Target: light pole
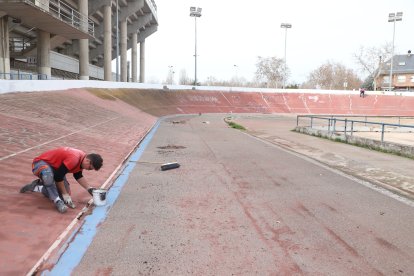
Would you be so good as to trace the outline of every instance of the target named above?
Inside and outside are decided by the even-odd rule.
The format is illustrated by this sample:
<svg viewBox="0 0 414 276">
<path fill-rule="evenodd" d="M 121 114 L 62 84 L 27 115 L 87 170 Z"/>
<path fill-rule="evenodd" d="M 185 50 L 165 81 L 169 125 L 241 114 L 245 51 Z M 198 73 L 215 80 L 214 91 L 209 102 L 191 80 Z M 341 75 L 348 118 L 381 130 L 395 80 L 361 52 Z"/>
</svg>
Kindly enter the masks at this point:
<svg viewBox="0 0 414 276">
<path fill-rule="evenodd" d="M 238 76 L 238 65 L 234 64 L 233 66 L 235 70 L 235 75 L 232 79 L 231 81 L 232 85 L 237 86 L 239 85 Z"/>
<path fill-rule="evenodd" d="M 285 28 L 285 41 L 284 58 L 284 66 L 283 83 L 283 89 L 285 88 L 286 76 L 286 71 L 287 67 L 286 58 L 287 34 L 287 30 L 288 28 L 292 28 L 292 24 L 288 23 L 282 23 L 281 26 L 281 28 Z"/>
<path fill-rule="evenodd" d="M 175 67 L 171 65 L 167 67 L 169 68 L 169 74 L 170 84 L 172 85 L 174 81 L 174 73 L 175 73 L 173 69 Z"/>
<path fill-rule="evenodd" d="M 382 56 L 379 56 L 378 70 L 376 76 L 375 74 L 373 83 L 374 89 L 375 92 L 377 89 L 377 80 L 381 73 L 382 67 Z"/>
<path fill-rule="evenodd" d="M 201 15 L 202 8 L 196 7 L 190 7 L 190 17 L 194 17 L 195 21 L 195 52 L 194 56 L 195 58 L 195 76 L 194 85 L 197 86 L 197 18 L 202 16 Z"/>
<path fill-rule="evenodd" d="M 393 22 L 393 36 L 392 51 L 390 68 L 389 85 L 389 91 L 391 91 L 392 87 L 392 79 L 393 63 L 394 49 L 395 31 L 395 22 L 398 21 L 402 21 L 402 17 L 403 13 L 401 12 L 397 12 L 396 14 L 394 13 L 389 13 L 388 22 Z"/>
<path fill-rule="evenodd" d="M 237 80 L 238 77 L 238 65 L 235 64 L 233 65 L 235 69 L 235 76 Z"/>
<path fill-rule="evenodd" d="M 116 0 L 116 81 L 119 82 L 119 17 L 118 0 Z"/>
</svg>

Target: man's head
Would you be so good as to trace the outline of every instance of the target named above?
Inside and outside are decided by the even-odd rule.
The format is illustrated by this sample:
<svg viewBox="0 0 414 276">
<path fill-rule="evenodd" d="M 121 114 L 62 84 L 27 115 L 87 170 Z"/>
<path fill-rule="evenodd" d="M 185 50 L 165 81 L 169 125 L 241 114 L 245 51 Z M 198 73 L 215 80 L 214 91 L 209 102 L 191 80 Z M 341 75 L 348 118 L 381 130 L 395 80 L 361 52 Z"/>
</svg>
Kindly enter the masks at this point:
<svg viewBox="0 0 414 276">
<path fill-rule="evenodd" d="M 93 153 L 89 153 L 85 158 L 82 163 L 82 168 L 88 170 L 94 170 L 98 171 L 102 166 L 103 165 L 103 161 L 102 157 L 98 154 Z"/>
</svg>

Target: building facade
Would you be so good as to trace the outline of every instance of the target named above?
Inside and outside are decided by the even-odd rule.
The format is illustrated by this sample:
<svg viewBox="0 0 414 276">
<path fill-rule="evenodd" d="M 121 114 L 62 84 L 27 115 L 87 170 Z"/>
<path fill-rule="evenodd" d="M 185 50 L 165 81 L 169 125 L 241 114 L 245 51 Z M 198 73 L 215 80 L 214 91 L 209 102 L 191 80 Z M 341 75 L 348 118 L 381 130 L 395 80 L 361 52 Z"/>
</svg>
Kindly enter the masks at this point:
<svg viewBox="0 0 414 276">
<path fill-rule="evenodd" d="M 374 80 L 376 89 L 381 90 L 389 91 L 391 86 L 391 91 L 414 91 L 414 57 L 411 53 L 411 51 L 408 51 L 407 54 L 401 55 L 395 55 L 392 60 L 393 60 L 392 73 L 391 85 L 390 84 L 391 60 L 389 60 L 382 65 L 377 72 L 378 72 L 377 76 Z"/>
<path fill-rule="evenodd" d="M 154 0 L 0 0 L 0 79 L 21 78 L 33 77 L 39 79 L 63 78 L 70 79 L 97 79 L 111 81 L 145 81 L 145 40 L 158 29 L 157 8 Z M 112 71 L 112 63 L 114 59 L 120 60 L 119 72 L 114 75 Z M 127 62 L 127 52 L 131 50 L 131 63 Z M 140 48 L 138 58 L 138 43 Z"/>
</svg>

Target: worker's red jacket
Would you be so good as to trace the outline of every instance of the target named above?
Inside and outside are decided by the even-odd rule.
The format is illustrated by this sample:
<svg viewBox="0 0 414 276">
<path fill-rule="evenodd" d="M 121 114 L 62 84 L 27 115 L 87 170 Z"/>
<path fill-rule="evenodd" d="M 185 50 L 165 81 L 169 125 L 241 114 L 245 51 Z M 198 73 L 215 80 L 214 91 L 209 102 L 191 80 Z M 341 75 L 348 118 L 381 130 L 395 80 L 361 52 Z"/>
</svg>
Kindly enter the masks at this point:
<svg viewBox="0 0 414 276">
<path fill-rule="evenodd" d="M 66 147 L 62 147 L 56 149 L 50 150 L 43 153 L 37 157 L 34 158 L 33 163 L 41 160 L 45 162 L 50 165 L 53 169 L 55 173 L 55 181 L 62 181 L 65 174 L 68 173 L 73 173 L 75 178 L 78 179 L 82 177 L 82 170 L 81 166 L 82 162 L 86 156 L 86 153 L 80 150 L 74 148 Z"/>
</svg>

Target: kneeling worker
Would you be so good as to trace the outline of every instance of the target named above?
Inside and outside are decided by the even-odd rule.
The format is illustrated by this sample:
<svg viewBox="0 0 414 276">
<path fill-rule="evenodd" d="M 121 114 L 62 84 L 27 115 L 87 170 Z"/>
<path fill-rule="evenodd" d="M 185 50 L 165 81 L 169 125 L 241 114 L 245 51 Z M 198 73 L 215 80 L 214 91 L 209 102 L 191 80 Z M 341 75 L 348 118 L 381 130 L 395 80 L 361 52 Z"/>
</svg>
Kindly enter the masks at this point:
<svg viewBox="0 0 414 276">
<path fill-rule="evenodd" d="M 32 169 L 33 174 L 39 178 L 24 186 L 20 190 L 21 193 L 29 192 L 40 192 L 54 202 L 57 210 L 61 213 L 65 213 L 67 210 L 67 206 L 74 208 L 76 207 L 72 200 L 70 195 L 71 193 L 70 186 L 66 178 L 66 173 L 72 173 L 77 182 L 91 194 L 96 189 L 89 185 L 82 173 L 83 170 L 95 170 L 97 171 L 102 167 L 103 161 L 102 157 L 98 154 L 92 153 L 88 154 L 78 149 L 67 147 L 63 147 L 51 150 L 50 150 L 43 153 L 33 160 Z"/>
</svg>

